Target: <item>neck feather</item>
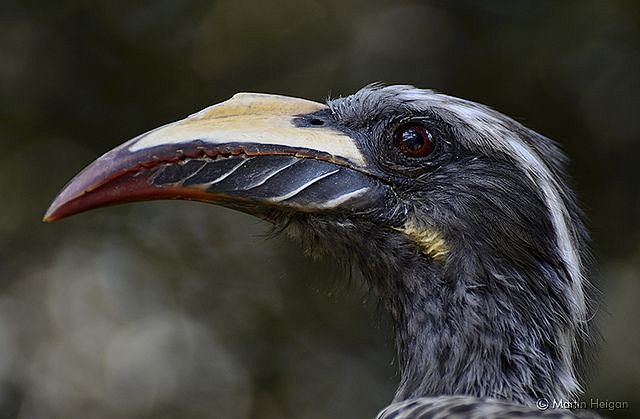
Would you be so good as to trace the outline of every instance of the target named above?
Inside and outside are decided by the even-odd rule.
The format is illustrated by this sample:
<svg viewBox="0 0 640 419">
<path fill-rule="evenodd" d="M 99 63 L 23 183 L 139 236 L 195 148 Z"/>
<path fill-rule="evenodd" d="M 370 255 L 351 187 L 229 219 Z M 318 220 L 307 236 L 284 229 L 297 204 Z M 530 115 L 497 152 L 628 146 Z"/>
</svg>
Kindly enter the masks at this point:
<svg viewBox="0 0 640 419">
<path fill-rule="evenodd" d="M 381 277 L 379 268 L 365 269 L 379 287 L 383 299 L 395 322 L 396 345 L 401 379 L 394 401 L 426 396 L 463 395 L 494 398 L 530 404 L 541 398 L 568 400 L 580 390 L 572 363 L 577 330 L 571 307 L 572 296 L 562 277 L 553 266 L 543 264 L 518 268 L 498 258 L 481 258 L 468 251 L 453 253 L 442 263 L 414 253 L 406 263 L 394 263 L 395 271 L 388 271 Z"/>
<path fill-rule="evenodd" d="M 308 250 L 320 252 L 339 259 L 346 254 L 359 265 L 365 277 L 375 289 L 394 320 L 398 363 L 401 379 L 394 401 L 421 397 L 463 395 L 494 398 L 531 405 L 541 398 L 563 400 L 571 400 L 580 389 L 574 369 L 576 354 L 585 337 L 585 325 L 562 260 L 545 247 L 513 250 L 511 255 L 504 255 L 489 244 L 483 248 L 477 241 L 466 244 L 462 237 L 450 238 L 449 242 L 460 244 L 449 249 L 444 259 L 438 260 L 428 255 L 405 234 L 383 230 L 371 224 L 355 225 L 346 220 L 340 224 L 341 235 L 335 233 L 335 221 L 318 217 L 290 219 L 286 226 L 289 234 L 301 239 Z"/>
</svg>

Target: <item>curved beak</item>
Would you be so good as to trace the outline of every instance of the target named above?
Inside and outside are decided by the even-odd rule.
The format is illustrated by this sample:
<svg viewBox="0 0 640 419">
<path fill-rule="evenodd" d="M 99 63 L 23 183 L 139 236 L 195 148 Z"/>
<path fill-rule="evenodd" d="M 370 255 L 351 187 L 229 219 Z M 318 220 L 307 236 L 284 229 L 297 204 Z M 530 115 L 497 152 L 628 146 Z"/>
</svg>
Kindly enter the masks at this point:
<svg viewBox="0 0 640 419">
<path fill-rule="evenodd" d="M 388 191 L 386 186 L 370 176 L 366 159 L 356 140 L 332 127 L 330 114 L 325 105 L 301 99 L 271 95 L 240 93 L 227 101 L 207 108 L 183 120 L 166 125 L 139 136 L 115 148 L 93 162 L 66 185 L 45 213 L 44 221 L 50 222 L 94 208 L 124 202 L 163 199 L 179 199 L 203 201 L 228 206 L 261 216 L 269 209 L 288 209 L 307 212 L 336 211 L 362 211 L 381 200 Z"/>
</svg>

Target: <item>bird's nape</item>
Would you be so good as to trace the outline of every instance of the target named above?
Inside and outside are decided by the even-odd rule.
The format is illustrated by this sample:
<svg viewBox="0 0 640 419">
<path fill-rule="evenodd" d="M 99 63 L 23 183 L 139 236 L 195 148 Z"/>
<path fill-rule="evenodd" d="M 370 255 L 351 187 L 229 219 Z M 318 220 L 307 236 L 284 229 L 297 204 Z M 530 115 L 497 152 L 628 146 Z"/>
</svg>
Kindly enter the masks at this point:
<svg viewBox="0 0 640 419">
<path fill-rule="evenodd" d="M 355 260 L 393 318 L 401 380 L 392 405 L 384 415 L 403 418 L 402 412 L 433 412 L 434 406 L 454 407 L 466 415 L 488 416 L 506 412 L 536 413 L 536 400 L 572 400 L 580 391 L 576 366 L 588 336 L 585 267 L 587 233 L 565 172 L 566 158 L 553 141 L 482 105 L 410 86 L 370 85 L 351 96 L 319 103 L 273 95 L 241 94 L 182 120 L 143 134 L 100 157 L 66 186 L 44 216 L 48 222 L 99 206 L 150 199 L 187 199 L 214 203 L 241 210 L 286 227 L 290 234 L 315 245 L 332 257 Z"/>
</svg>

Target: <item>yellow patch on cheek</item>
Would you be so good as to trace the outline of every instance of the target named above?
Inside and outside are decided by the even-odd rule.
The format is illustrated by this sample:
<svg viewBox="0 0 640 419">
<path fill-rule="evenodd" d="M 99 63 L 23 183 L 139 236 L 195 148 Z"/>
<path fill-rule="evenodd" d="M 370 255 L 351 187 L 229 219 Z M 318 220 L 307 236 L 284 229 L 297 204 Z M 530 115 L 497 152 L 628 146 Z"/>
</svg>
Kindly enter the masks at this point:
<svg viewBox="0 0 640 419">
<path fill-rule="evenodd" d="M 419 246 L 423 253 L 429 256 L 436 261 L 444 261 L 448 253 L 448 247 L 442 235 L 437 231 L 426 226 L 418 226 L 408 221 L 403 227 L 394 229 L 405 234 L 405 235 Z"/>
</svg>

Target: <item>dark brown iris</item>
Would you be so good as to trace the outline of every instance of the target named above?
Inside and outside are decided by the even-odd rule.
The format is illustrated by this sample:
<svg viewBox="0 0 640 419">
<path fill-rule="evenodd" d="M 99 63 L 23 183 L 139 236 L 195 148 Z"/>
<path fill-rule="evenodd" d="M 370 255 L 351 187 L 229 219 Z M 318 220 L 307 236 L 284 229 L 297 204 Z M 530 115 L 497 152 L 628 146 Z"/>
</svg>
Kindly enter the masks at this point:
<svg viewBox="0 0 640 419">
<path fill-rule="evenodd" d="M 421 157 L 426 156 L 432 152 L 434 148 L 434 143 L 432 135 L 427 131 L 425 127 L 419 124 L 410 123 L 401 126 L 394 132 L 394 143 L 400 150 L 404 154 L 411 157 Z"/>
</svg>

